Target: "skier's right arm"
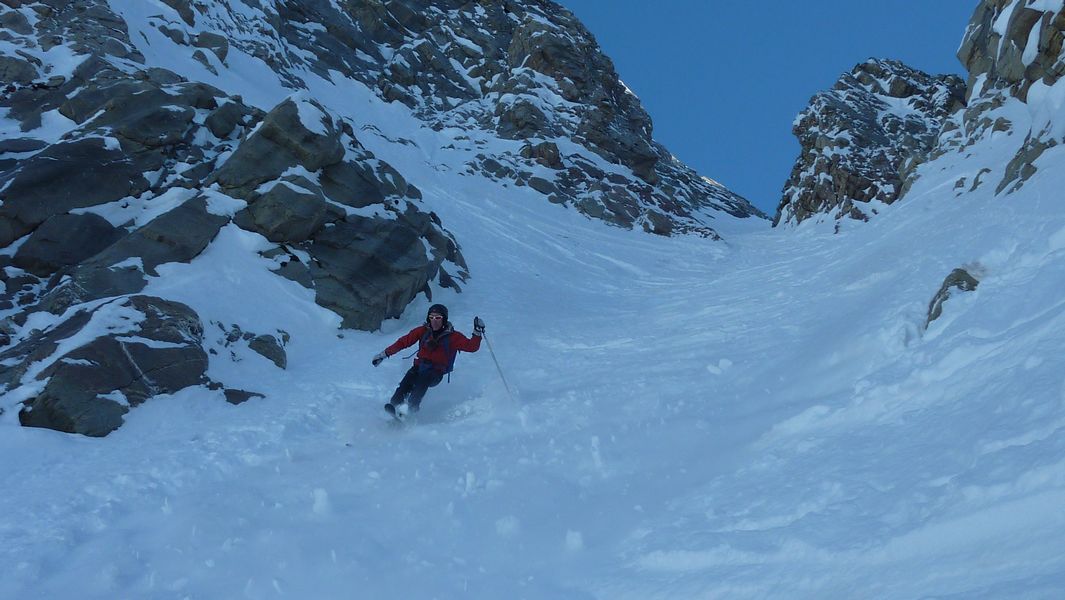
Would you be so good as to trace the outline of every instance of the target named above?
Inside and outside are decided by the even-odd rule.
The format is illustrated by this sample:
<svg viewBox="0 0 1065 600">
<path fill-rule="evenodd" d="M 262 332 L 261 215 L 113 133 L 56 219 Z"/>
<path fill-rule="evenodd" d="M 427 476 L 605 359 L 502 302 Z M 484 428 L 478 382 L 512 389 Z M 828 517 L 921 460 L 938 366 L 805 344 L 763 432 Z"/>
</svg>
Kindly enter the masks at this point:
<svg viewBox="0 0 1065 600">
<path fill-rule="evenodd" d="M 425 327 L 424 326 L 420 326 L 413 329 L 407 334 L 398 339 L 396 342 L 386 348 L 383 353 L 387 356 L 390 356 L 417 343 L 423 335 Z"/>
<path fill-rule="evenodd" d="M 424 330 L 424 326 L 419 326 L 400 338 L 394 343 L 373 357 L 372 362 L 373 366 L 377 366 L 384 360 L 397 352 L 410 346 L 419 341 Z"/>
</svg>

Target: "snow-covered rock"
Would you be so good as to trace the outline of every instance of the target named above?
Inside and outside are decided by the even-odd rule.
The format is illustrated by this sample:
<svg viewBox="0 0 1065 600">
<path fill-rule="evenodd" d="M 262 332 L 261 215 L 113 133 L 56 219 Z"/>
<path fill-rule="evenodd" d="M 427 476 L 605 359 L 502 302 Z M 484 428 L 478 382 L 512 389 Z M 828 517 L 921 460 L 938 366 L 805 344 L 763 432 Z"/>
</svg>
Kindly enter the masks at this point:
<svg viewBox="0 0 1065 600">
<path fill-rule="evenodd" d="M 975 11 L 958 52 L 958 57 L 968 70 L 967 109 L 948 122 L 936 153 L 962 152 L 980 140 L 995 135 L 1013 137 L 1019 143 L 1004 172 L 993 181 L 996 193 L 1010 193 L 1019 189 L 1038 169 L 1038 160 L 1045 151 L 1065 141 L 1065 127 L 1060 118 L 1065 92 L 1061 79 L 1065 72 L 1065 12 L 1060 1 L 1026 2 L 1019 0 L 983 0 Z M 976 176 L 960 178 L 956 184 L 959 190 L 970 190 L 989 180 L 982 169 Z"/>
<path fill-rule="evenodd" d="M 957 75 L 931 76 L 896 61 L 870 59 L 842 76 L 831 90 L 815 95 L 793 123 L 793 132 L 800 141 L 801 152 L 784 187 L 784 194 L 774 221 L 775 225 L 796 224 L 811 218 L 864 220 L 877 211 L 877 206 L 892 203 L 904 192 L 906 173 L 923 161 L 935 145 L 946 118 L 963 105 L 964 82 Z"/>
</svg>

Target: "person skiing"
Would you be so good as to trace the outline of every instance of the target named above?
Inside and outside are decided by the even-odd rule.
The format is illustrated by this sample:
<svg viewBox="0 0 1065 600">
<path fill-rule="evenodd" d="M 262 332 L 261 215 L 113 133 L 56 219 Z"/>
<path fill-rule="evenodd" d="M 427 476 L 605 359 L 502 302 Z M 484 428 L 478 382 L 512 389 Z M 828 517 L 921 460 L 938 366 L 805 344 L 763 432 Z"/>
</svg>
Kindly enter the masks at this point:
<svg viewBox="0 0 1065 600">
<path fill-rule="evenodd" d="M 376 368 L 383 360 L 418 342 L 419 347 L 412 367 L 406 372 L 385 409 L 394 416 L 402 415 L 401 406 L 406 404 L 408 413 L 417 412 L 425 392 L 440 383 L 445 375 L 451 372 L 458 352 L 478 352 L 486 324 L 479 317 L 475 317 L 472 339 L 455 330 L 448 320 L 448 309 L 443 304 L 434 304 L 428 309 L 425 324 L 418 326 L 373 357 L 372 363 Z"/>
</svg>

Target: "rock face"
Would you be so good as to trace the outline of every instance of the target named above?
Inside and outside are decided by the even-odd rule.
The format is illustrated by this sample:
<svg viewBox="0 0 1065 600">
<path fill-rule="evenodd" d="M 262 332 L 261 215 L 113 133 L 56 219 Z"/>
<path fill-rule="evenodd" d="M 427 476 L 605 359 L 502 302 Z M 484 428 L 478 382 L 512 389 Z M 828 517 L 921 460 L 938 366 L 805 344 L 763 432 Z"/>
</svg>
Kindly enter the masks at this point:
<svg viewBox="0 0 1065 600">
<path fill-rule="evenodd" d="M 129 38 L 125 21 L 103 0 L 0 5 L 0 35 L 22 50 L 0 63 L 5 128 L 23 131 L 22 136 L 0 140 L 0 249 L 0 319 L 3 323 L 0 386 L 13 397 L 24 397 L 20 419 L 24 424 L 100 436 L 121 425 L 123 413 L 150 397 L 197 384 L 224 391 L 229 402 L 263 395 L 254 391 L 234 390 L 204 377 L 208 360 L 223 360 L 204 353 L 200 319 L 190 306 L 139 295 L 166 263 L 188 263 L 202 254 L 223 228 L 235 226 L 263 235 L 273 246 L 263 258 L 285 257 L 275 272 L 314 290 L 316 302 L 340 314 L 344 326 L 375 330 L 384 319 L 398 316 L 417 294 L 431 294 L 430 283 L 458 291 L 468 275 L 457 241 L 421 202 L 421 193 L 397 170 L 361 146 L 352 124 L 299 92 L 265 111 L 217 88 L 144 63 Z M 212 32 L 187 33 L 177 22 L 159 27 L 168 38 L 202 51 L 202 62 L 217 71 L 228 57 L 228 38 Z M 255 335 L 246 345 L 282 369 L 288 364 L 283 342 L 273 335 Z M 107 329 L 87 338 L 95 323 L 116 312 L 143 324 L 142 329 Z M 73 69 L 48 62 L 56 46 L 64 46 L 82 59 Z M 197 18 L 189 2 L 169 2 L 188 24 Z M 176 328 L 191 332 L 180 340 L 172 339 Z M 51 323 L 43 330 L 31 329 L 31 321 Z"/>
<path fill-rule="evenodd" d="M 982 0 L 973 13 L 957 55 L 969 76 L 964 88 L 955 77 L 930 77 L 891 61 L 868 61 L 842 77 L 833 90 L 817 95 L 793 126 L 803 150 L 786 185 L 774 224 L 797 223 L 812 217 L 865 219 L 876 211 L 877 202 L 890 203 L 905 194 L 919 175 L 916 166 L 951 152 L 964 153 L 975 144 L 989 142 L 998 134 L 1000 143 L 1014 145 L 1013 156 L 1004 169 L 990 164 L 974 173 L 959 176 L 954 187 L 958 196 L 974 191 L 989 182 L 997 194 L 1008 194 L 1020 188 L 1037 170 L 1036 162 L 1043 152 L 1065 141 L 1065 134 L 1052 124 L 1051 116 L 1060 109 L 1060 81 L 1065 72 L 1065 10 L 1057 3 L 1036 3 L 1019 0 Z"/>
<path fill-rule="evenodd" d="M 639 227 L 655 233 L 695 232 L 712 237 L 715 212 L 740 217 L 764 217 L 747 201 L 683 165 L 652 139 L 652 122 L 636 96 L 626 88 L 592 36 L 570 12 L 553 2 L 541 0 L 472 3 L 459 0 L 396 0 L 335 3 L 327 0 L 312 0 L 261 7 L 268 19 L 261 23 L 232 17 L 239 7 L 173 0 L 174 18 L 159 26 L 168 38 L 194 52 L 203 47 L 205 35 L 181 24 L 211 29 L 232 46 L 267 63 L 295 89 L 301 87 L 308 71 L 328 80 L 338 74 L 365 83 L 386 100 L 403 103 L 435 129 L 480 130 L 536 148 L 555 145 L 557 156 L 518 150 L 481 155 L 469 163 L 467 172 L 533 188 L 553 202 L 568 205 L 590 216 L 621 227 Z M 219 53 L 206 63 L 223 67 L 226 57 Z M 555 140 L 574 142 L 561 152 Z"/>
<path fill-rule="evenodd" d="M 79 311 L 60 326 L 32 336 L 0 354 L 0 361 L 9 366 L 0 367 L 0 382 L 27 379 L 43 383 L 40 392 L 26 402 L 19 416 L 23 425 L 101 437 L 120 426 L 125 413 L 151 396 L 173 392 L 189 386 L 205 383 L 207 356 L 202 347 L 203 328 L 197 315 L 188 306 L 149 296 L 130 296 L 110 301 L 95 308 Z"/>
<path fill-rule="evenodd" d="M 1018 0 L 982 0 L 975 11 L 958 52 L 958 57 L 969 73 L 968 96 L 978 95 L 988 88 L 1005 88 L 1015 97 L 1025 101 L 1032 85 L 1038 81 L 1052 87 L 1065 73 L 1065 55 L 1062 51 L 1065 38 L 1065 14 L 1060 6 L 1056 10 L 1041 7 L 1055 3 L 1035 3 Z"/>
<path fill-rule="evenodd" d="M 1020 0 L 982 0 L 973 15 L 957 55 L 969 73 L 967 96 L 968 108 L 948 123 L 936 153 L 958 152 L 998 132 L 1004 132 L 1009 136 L 1023 134 L 1024 138 L 1003 174 L 994 173 L 996 194 L 1009 193 L 1020 188 L 1038 170 L 1034 163 L 1045 150 L 1065 141 L 1065 136 L 1051 125 L 1051 117 L 1060 107 L 1060 93 L 1052 90 L 1060 88 L 1059 82 L 1065 73 L 1065 11 L 1059 3 L 1031 3 Z M 1020 122 L 1003 107 L 1018 102 L 1028 104 L 1024 112 L 1031 116 L 1031 122 Z M 956 187 L 962 191 L 974 189 L 988 179 L 982 173 L 971 180 L 960 178 Z"/>
<path fill-rule="evenodd" d="M 568 11 L 549 1 L 388 0 L 269 2 L 254 0 L 162 0 L 145 12 L 140 3 L 112 3 L 105 0 L 0 0 L 0 39 L 10 51 L 0 58 L 0 132 L 0 173 L 0 383 L 4 397 L 16 398 L 23 424 L 103 436 L 121 423 L 123 413 L 152 396 L 199 384 L 234 403 L 265 395 L 204 378 L 207 361 L 239 361 L 247 349 L 286 369 L 288 333 L 255 333 L 220 349 L 215 338 L 205 346 L 196 307 L 145 295 L 176 264 L 200 260 L 220 238 L 250 240 L 262 268 L 309 289 L 316 303 L 340 315 L 342 327 L 375 330 L 421 295 L 461 290 L 470 275 L 459 244 L 411 178 L 370 150 L 374 143 L 413 144 L 410 140 L 389 138 L 331 90 L 367 89 L 453 144 L 466 157 L 445 167 L 529 190 L 612 225 L 660 234 L 689 233 L 716 238 L 715 219 L 765 217 L 743 199 L 685 166 L 652 139 L 652 121 L 588 32 Z M 247 76 L 246 68 L 260 69 L 251 101 L 227 88 Z M 95 329 L 116 315 L 124 315 L 118 328 Z M 192 332 L 176 341 L 173 322 Z M 150 62 L 166 54 L 168 69 Z"/>
<path fill-rule="evenodd" d="M 965 268 L 956 268 L 946 277 L 940 288 L 929 304 L 925 324 L 926 328 L 942 315 L 943 305 L 951 296 L 961 292 L 972 292 L 979 286 L 979 280 Z"/>
<path fill-rule="evenodd" d="M 924 160 L 935 146 L 945 119 L 963 106 L 964 82 L 956 76 L 930 76 L 894 60 L 869 60 L 857 66 L 838 80 L 832 90 L 817 94 L 792 125 L 801 146 L 801 153 L 786 184 L 774 224 L 796 224 L 815 216 L 823 215 L 838 220 L 846 217 L 863 220 L 876 211 L 875 203 L 891 204 L 902 194 L 907 172 Z"/>
</svg>

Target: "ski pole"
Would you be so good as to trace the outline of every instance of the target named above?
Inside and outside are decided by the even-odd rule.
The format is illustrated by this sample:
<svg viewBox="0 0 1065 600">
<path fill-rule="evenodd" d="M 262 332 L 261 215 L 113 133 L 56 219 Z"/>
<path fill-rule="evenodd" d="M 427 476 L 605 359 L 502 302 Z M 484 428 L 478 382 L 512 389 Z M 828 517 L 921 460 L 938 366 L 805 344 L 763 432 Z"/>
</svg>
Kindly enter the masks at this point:
<svg viewBox="0 0 1065 600">
<path fill-rule="evenodd" d="M 492 347 L 490 340 L 486 335 L 482 334 L 483 339 L 487 342 L 490 353 L 509 397 L 513 403 L 514 399 L 508 384 Z"/>
</svg>

